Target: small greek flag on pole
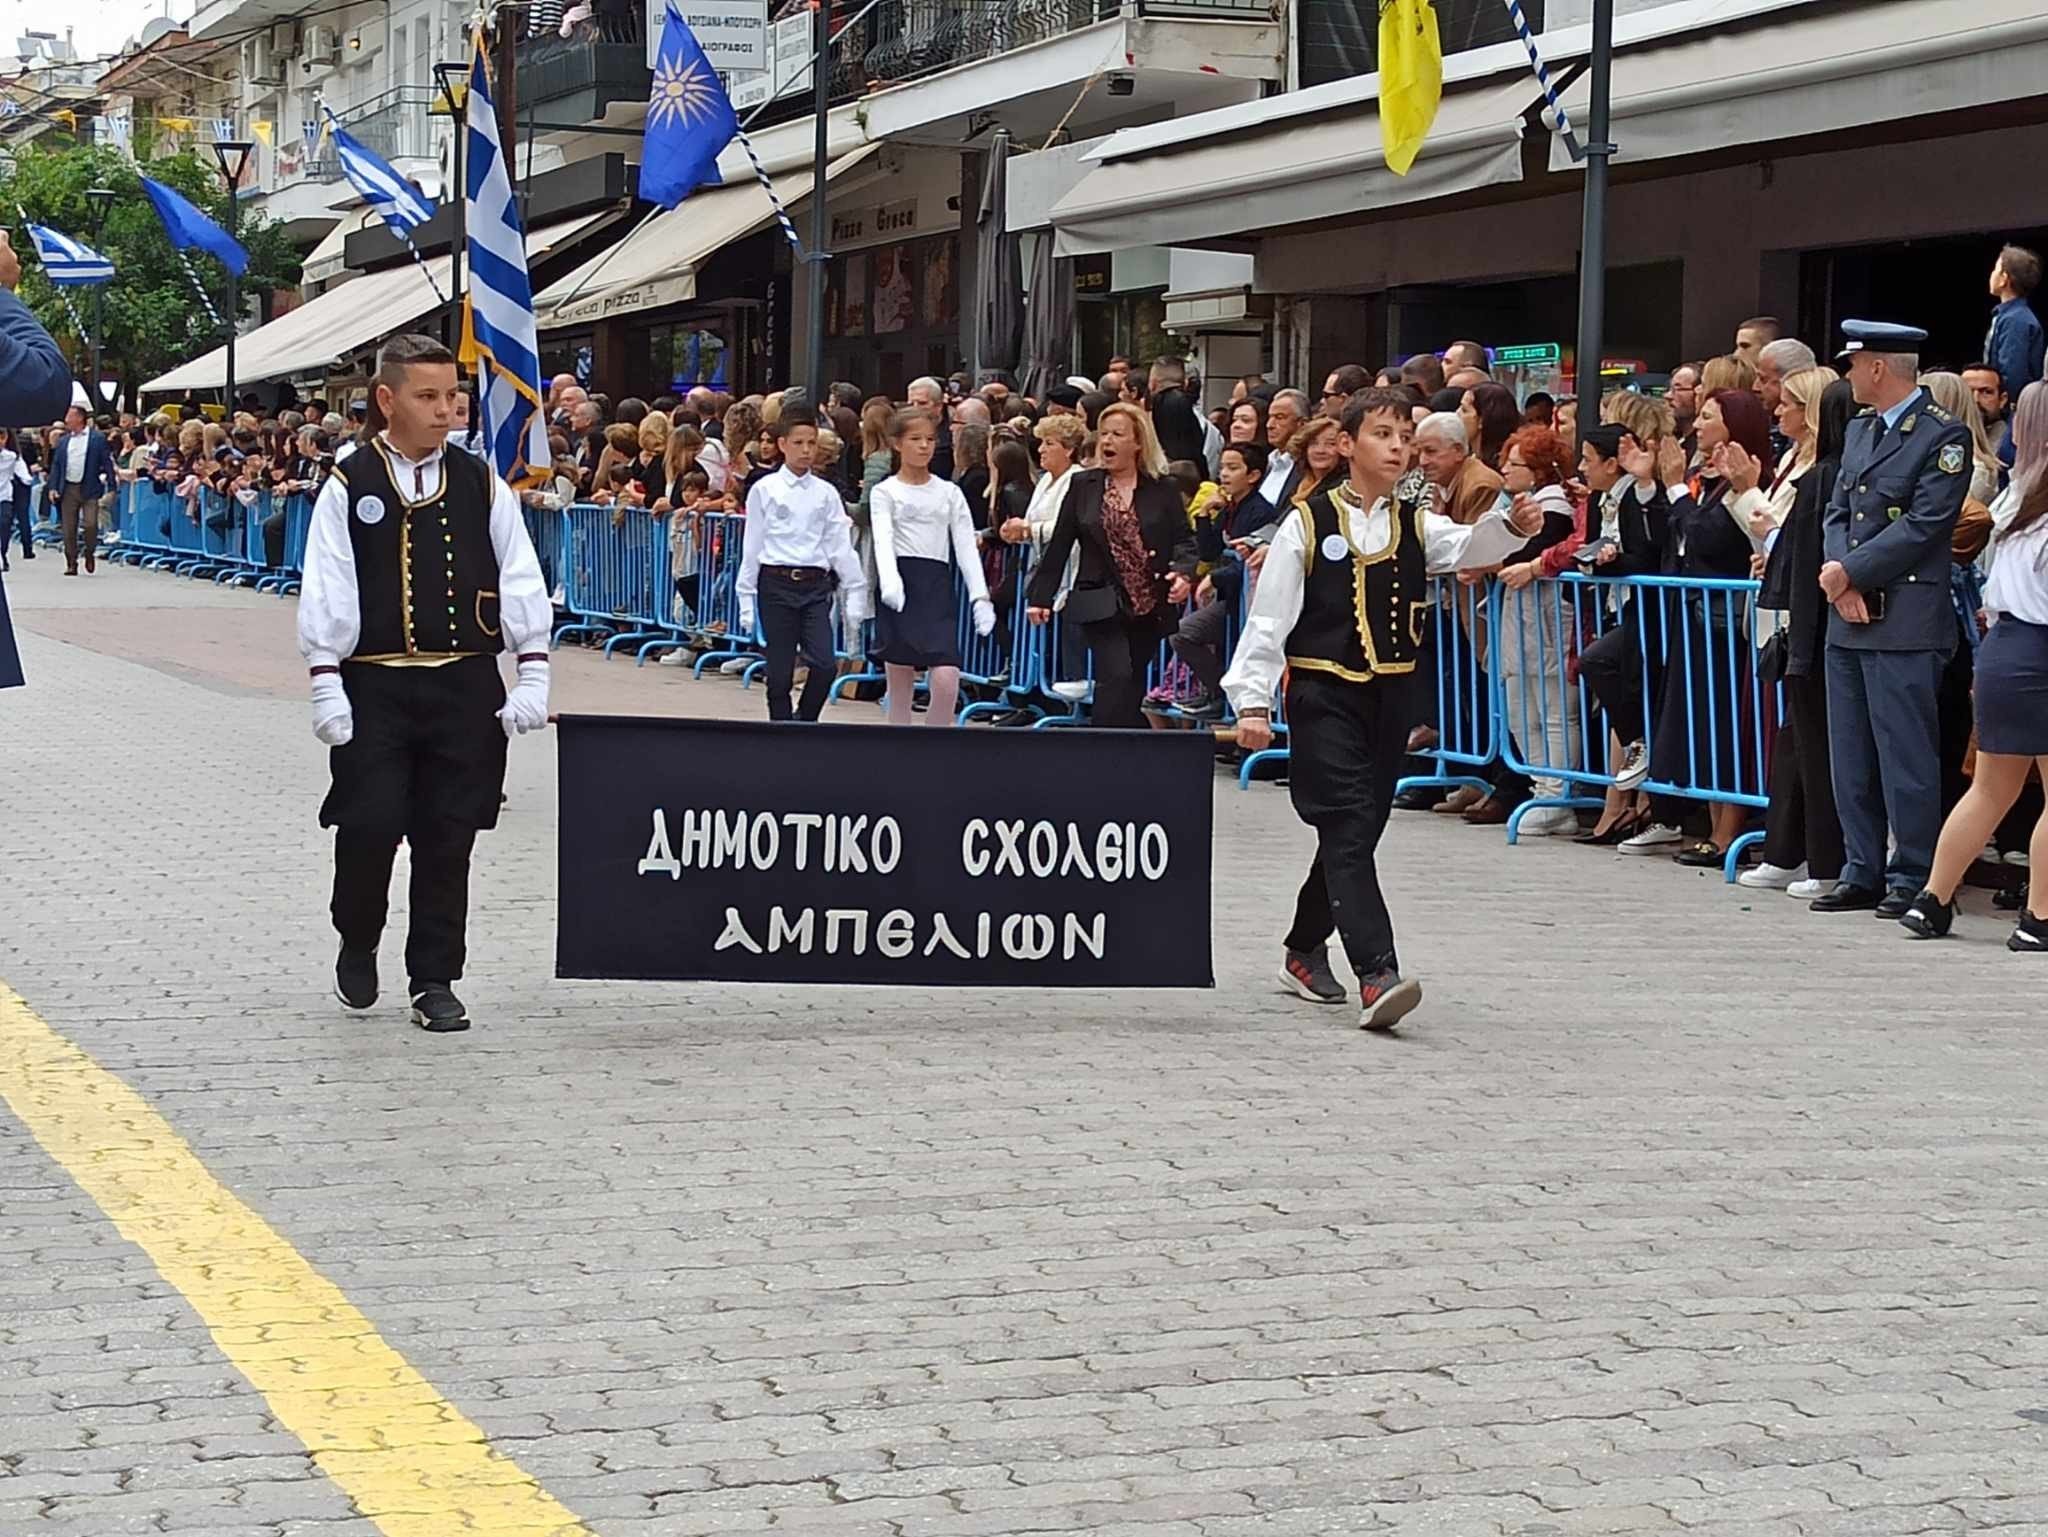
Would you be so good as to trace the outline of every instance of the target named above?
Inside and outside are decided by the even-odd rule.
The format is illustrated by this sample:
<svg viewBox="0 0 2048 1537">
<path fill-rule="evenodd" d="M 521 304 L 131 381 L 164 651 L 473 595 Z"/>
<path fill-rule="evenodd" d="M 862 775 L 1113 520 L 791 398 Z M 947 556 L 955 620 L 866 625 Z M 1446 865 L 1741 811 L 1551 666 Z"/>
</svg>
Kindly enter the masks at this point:
<svg viewBox="0 0 2048 1537">
<path fill-rule="evenodd" d="M 327 108 L 330 136 L 342 171 L 350 183 L 397 236 L 407 239 L 436 214 L 436 202 L 343 128 Z"/>
<path fill-rule="evenodd" d="M 482 32 L 479 28 L 473 51 L 467 104 L 465 214 L 468 292 L 463 298 L 462 360 L 476 368 L 489 463 L 513 485 L 537 482 L 551 462 L 541 395 L 536 323 L 520 212 L 500 138 Z"/>
<path fill-rule="evenodd" d="M 55 286 L 84 286 L 109 281 L 114 275 L 114 267 L 110 259 L 71 237 L 45 226 L 28 222 L 27 226 L 48 279 Z"/>
</svg>

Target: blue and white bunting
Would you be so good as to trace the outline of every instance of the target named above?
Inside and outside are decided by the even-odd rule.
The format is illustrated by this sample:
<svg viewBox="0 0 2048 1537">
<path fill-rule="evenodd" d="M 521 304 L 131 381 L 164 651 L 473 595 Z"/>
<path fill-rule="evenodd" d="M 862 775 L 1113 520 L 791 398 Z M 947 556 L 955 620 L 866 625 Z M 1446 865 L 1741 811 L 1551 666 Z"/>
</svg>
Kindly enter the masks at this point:
<svg viewBox="0 0 2048 1537">
<path fill-rule="evenodd" d="M 542 411 L 536 325 L 521 216 L 500 137 L 481 31 L 474 45 L 467 103 L 465 213 L 468 290 L 463 302 L 462 360 L 476 368 L 490 463 L 503 478 L 516 485 L 537 481 L 550 463 L 546 420 Z"/>
</svg>

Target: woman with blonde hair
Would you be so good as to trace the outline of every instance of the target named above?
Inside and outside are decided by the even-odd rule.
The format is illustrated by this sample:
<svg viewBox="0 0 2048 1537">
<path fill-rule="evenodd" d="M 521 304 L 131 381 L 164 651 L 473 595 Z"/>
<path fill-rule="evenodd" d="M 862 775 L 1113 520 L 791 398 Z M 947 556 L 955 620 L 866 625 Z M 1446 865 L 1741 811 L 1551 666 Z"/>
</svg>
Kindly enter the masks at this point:
<svg viewBox="0 0 2048 1537">
<path fill-rule="evenodd" d="M 1918 381 L 1937 405 L 1969 427 L 1972 441 L 1972 471 L 1969 498 L 1988 508 L 1998 493 L 2000 476 L 2003 470 L 1986 428 L 1975 396 L 1958 374 L 1945 371 L 1933 371 L 1921 375 Z"/>
<path fill-rule="evenodd" d="M 1712 394 L 1727 390 L 1755 391 L 1756 372 L 1753 364 L 1739 355 L 1731 354 L 1709 359 L 1704 366 L 1697 397 L 1703 401 Z"/>
<path fill-rule="evenodd" d="M 1102 468 L 1076 472 L 1028 589 L 1029 618 L 1036 625 L 1049 620 L 1070 553 L 1079 552 L 1075 578 L 1063 609 L 1066 621 L 1079 627 L 1094 662 L 1092 725 L 1142 730 L 1147 673 L 1162 639 L 1178 625 L 1179 607 L 1189 595 L 1196 558 L 1194 535 L 1176 486 L 1165 477 L 1166 462 L 1148 416 L 1135 405 L 1120 403 L 1104 408 L 1096 428 Z"/>
</svg>

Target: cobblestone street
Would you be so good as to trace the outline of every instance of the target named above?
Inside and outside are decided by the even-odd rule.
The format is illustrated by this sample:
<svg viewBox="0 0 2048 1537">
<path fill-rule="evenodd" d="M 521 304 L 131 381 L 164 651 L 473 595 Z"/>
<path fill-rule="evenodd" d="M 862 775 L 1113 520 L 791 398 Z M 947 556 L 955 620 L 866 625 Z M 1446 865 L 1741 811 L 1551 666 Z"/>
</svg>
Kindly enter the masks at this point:
<svg viewBox="0 0 2048 1537">
<path fill-rule="evenodd" d="M 1383 853 L 1404 959 L 1429 999 L 1398 1039 L 1279 995 L 1271 978 L 1310 840 L 1278 789 L 1217 779 L 1216 990 L 1134 995 L 564 983 L 552 979 L 555 767 L 550 735 L 515 742 L 504 822 L 477 846 L 466 1035 L 429 1037 L 405 1023 L 396 932 L 385 943 L 386 1005 L 350 1018 L 332 1000 L 323 752 L 312 739 L 289 602 L 120 568 L 70 582 L 45 558 L 7 577 L 30 687 L 0 694 L 0 1086 L 0 1296 L 0 1533 L 262 1537 L 789 1534 L 793 1537 L 1333 1537 L 1356 1533 L 1789 1537 L 2048 1532 L 2047 968 L 2003 948 L 2011 920 L 1973 892 L 1955 943 L 1916 946 L 1866 914 L 1831 917 L 1673 865 L 1401 816 Z M 560 653 L 555 708 L 744 717 L 762 709 L 734 680 Z M 108 1209 L 138 1157 L 191 1197 L 193 1227 Z M 444 1442 L 450 1475 L 366 1509 L 358 1490 Z M 353 1414 L 356 1439 L 312 1447 L 287 1425 Z M 276 1235 L 258 1272 L 194 1247 Z M 520 1478 L 535 1513 L 496 1517 L 483 1492 Z"/>
</svg>

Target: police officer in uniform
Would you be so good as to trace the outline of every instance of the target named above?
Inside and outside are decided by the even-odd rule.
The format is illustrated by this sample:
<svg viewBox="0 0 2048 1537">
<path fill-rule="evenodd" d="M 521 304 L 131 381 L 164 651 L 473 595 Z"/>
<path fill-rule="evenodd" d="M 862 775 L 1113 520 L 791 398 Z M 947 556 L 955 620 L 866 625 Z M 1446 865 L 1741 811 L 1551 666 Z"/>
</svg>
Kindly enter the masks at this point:
<svg viewBox="0 0 2048 1537">
<path fill-rule="evenodd" d="M 1400 974 L 1391 921 L 1378 881 L 1375 858 L 1416 714 L 1414 676 L 1432 614 L 1431 574 L 1453 568 L 1470 532 L 1434 511 L 1425 480 L 1409 470 L 1414 424 L 1407 392 L 1370 388 L 1351 396 L 1340 417 L 1348 478 L 1332 477 L 1279 523 L 1224 687 L 1238 716 L 1238 745 L 1251 752 L 1270 745 L 1273 692 L 1286 671 L 1290 795 L 1298 815 L 1317 832 L 1318 852 L 1298 898 L 1280 980 L 1309 1001 L 1339 1005 L 1349 998 L 1329 967 L 1326 942 L 1334 927 L 1361 986 L 1363 1029 L 1388 1029 L 1421 1002 L 1421 984 Z"/>
<path fill-rule="evenodd" d="M 1959 634 L 1950 597 L 1951 535 L 1970 484 L 1971 440 L 1967 425 L 1939 407 L 1917 383 L 1919 347 L 1927 333 L 1916 327 L 1854 320 L 1843 323 L 1845 371 L 1865 412 L 1851 423 L 1839 477 L 1824 517 L 1823 594 L 1832 606 L 1826 658 L 1832 774 L 1847 856 L 1837 890 L 1811 903 L 1815 912 L 1874 911 L 1882 918 L 1899 918 L 1928 879 L 1942 818 L 1938 691 Z"/>
<path fill-rule="evenodd" d="M 464 968 L 470 856 L 476 832 L 496 825 L 510 736 L 546 725 L 552 609 L 515 492 L 480 459 L 446 446 L 459 385 L 453 353 L 427 336 L 400 335 L 383 347 L 374 383 L 375 414 L 387 424 L 332 473 L 312 508 L 299 611 L 300 645 L 311 672 L 315 733 L 331 750 L 332 786 L 319 815 L 336 832 L 332 918 L 341 937 L 335 989 L 344 1006 L 367 1010 L 378 998 L 377 953 L 398 842 L 409 843 L 411 922 L 405 953 L 414 1024 L 435 1033 L 468 1029 L 467 1012 L 451 988 Z M 507 695 L 497 658 L 508 649 L 517 657 L 518 683 Z"/>
</svg>

